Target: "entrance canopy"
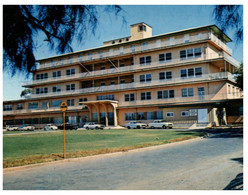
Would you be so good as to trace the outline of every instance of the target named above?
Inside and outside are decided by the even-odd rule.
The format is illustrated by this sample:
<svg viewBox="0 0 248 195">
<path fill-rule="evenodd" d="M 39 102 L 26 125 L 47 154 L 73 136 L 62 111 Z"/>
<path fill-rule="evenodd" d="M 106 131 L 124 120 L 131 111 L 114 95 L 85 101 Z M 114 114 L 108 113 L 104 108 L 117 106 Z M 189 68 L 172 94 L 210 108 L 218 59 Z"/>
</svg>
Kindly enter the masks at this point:
<svg viewBox="0 0 248 195">
<path fill-rule="evenodd" d="M 116 109 L 118 106 L 118 101 L 108 100 L 98 100 L 96 101 L 91 101 L 83 102 L 79 102 L 79 104 L 86 105 L 88 107 L 89 111 L 89 120 L 92 121 L 92 117 L 93 109 L 95 109 L 97 113 L 97 119 L 99 124 L 100 122 L 100 110 L 104 110 L 105 114 L 105 125 L 107 128 L 109 119 L 108 116 L 108 112 L 110 111 L 109 106 L 111 106 L 113 108 L 114 126 L 118 126 L 117 113 Z"/>
</svg>

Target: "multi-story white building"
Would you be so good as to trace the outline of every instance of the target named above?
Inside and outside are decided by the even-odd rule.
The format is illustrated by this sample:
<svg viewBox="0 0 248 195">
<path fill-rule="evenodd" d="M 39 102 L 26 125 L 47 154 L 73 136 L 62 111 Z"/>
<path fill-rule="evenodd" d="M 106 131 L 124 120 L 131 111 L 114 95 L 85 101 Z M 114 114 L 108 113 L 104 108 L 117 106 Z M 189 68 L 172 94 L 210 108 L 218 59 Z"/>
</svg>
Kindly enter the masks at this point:
<svg viewBox="0 0 248 195">
<path fill-rule="evenodd" d="M 62 114 L 60 110 L 61 101 L 66 101 L 69 107 L 66 115 L 69 122 L 78 124 L 87 121 L 95 121 L 107 125 L 123 125 L 131 120 L 141 120 L 147 123 L 155 119 L 161 119 L 172 121 L 175 125 L 180 124 L 209 123 L 214 122 L 218 125 L 220 120 L 231 123 L 239 120 L 242 113 L 242 91 L 236 85 L 233 73 L 235 68 L 239 67 L 239 62 L 232 58 L 232 50 L 225 44 L 232 40 L 215 25 L 204 26 L 160 35 L 152 36 L 152 27 L 144 23 L 131 25 L 131 36 L 105 42 L 101 47 L 56 56 L 38 60 L 39 65 L 33 73 L 33 80 L 25 83 L 24 87 L 33 89 L 33 93 L 28 98 L 10 101 L 4 101 L 4 110 L 3 114 L 4 124 L 34 124 L 38 126 L 48 123 L 62 123 Z"/>
</svg>

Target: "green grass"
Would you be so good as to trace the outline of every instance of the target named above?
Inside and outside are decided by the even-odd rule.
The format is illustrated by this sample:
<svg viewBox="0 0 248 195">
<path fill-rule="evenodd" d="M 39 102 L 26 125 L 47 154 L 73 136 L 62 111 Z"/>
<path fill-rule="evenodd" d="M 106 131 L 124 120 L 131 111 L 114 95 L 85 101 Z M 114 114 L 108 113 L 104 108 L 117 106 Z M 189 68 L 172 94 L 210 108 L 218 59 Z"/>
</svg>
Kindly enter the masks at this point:
<svg viewBox="0 0 248 195">
<path fill-rule="evenodd" d="M 162 130 L 90 130 L 88 131 L 66 131 L 66 154 L 68 158 L 75 157 L 86 156 L 105 153 L 121 151 L 126 151 L 132 149 L 162 144 L 192 138 L 203 135 L 201 133 L 180 131 Z M 22 133 L 3 137 L 3 161 L 4 167 L 8 167 L 24 165 L 28 164 L 58 160 L 62 159 L 63 155 L 63 131 L 56 132 L 46 133 L 26 134 Z"/>
</svg>

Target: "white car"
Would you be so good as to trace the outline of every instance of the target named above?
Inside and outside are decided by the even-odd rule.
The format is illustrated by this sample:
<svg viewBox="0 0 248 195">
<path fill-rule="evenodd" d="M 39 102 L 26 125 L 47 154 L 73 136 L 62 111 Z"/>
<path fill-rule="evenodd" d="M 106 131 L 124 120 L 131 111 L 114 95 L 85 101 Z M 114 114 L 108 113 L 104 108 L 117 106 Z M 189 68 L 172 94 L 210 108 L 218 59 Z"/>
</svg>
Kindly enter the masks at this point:
<svg viewBox="0 0 248 195">
<path fill-rule="evenodd" d="M 145 129 L 147 126 L 147 124 L 135 121 L 130 121 L 129 123 L 125 125 L 126 128 L 131 129 L 143 129 L 141 128 Z"/>
<path fill-rule="evenodd" d="M 162 120 L 154 120 L 153 122 L 148 124 L 149 128 L 153 128 L 151 129 L 157 128 L 161 128 L 165 129 L 168 128 L 172 128 L 173 127 L 173 123 L 164 121 Z"/>
<path fill-rule="evenodd" d="M 52 130 L 58 130 L 58 127 L 52 124 L 47 124 L 44 128 L 45 131 Z"/>
<path fill-rule="evenodd" d="M 31 131 L 35 130 L 35 127 L 30 125 L 23 125 L 18 128 L 22 131 Z"/>
<path fill-rule="evenodd" d="M 86 130 L 93 129 L 103 129 L 106 127 L 104 125 L 95 123 L 96 122 L 87 122 L 84 126 L 84 128 L 88 129 Z"/>
<path fill-rule="evenodd" d="M 6 130 L 9 131 L 18 131 L 19 129 L 19 127 L 15 126 L 6 126 Z"/>
</svg>

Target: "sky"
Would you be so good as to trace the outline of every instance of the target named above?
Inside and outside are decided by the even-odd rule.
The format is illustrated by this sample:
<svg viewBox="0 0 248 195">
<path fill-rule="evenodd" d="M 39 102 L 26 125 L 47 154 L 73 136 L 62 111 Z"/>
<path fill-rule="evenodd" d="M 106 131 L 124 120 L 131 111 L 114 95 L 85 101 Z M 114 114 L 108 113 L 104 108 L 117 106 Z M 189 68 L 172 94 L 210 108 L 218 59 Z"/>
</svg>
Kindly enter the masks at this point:
<svg viewBox="0 0 248 195">
<path fill-rule="evenodd" d="M 120 14 L 125 18 L 126 23 L 123 23 L 122 17 L 117 17 L 113 14 L 109 15 L 105 13 L 99 18 L 99 24 L 97 29 L 95 35 L 88 35 L 83 43 L 78 44 L 78 42 L 74 41 L 72 46 L 74 51 L 78 51 L 92 48 L 102 46 L 104 41 L 125 37 L 130 35 L 130 25 L 141 22 L 144 22 L 153 27 L 153 36 L 185 29 L 208 25 L 215 24 L 213 16 L 213 5 L 121 5 L 124 11 Z M 20 85 L 27 80 L 24 74 L 17 74 L 13 77 L 7 72 L 3 72 L 3 100 L 11 100 L 20 99 L 21 92 L 24 88 Z M 36 39 L 37 49 L 34 51 L 36 59 L 41 59 L 57 55 L 56 52 L 49 50 L 47 45 L 45 43 L 42 35 L 39 35 Z M 240 62 L 243 61 L 243 45 L 233 42 L 227 44 L 233 51 L 233 57 Z M 234 39 L 234 33 L 230 30 L 225 33 L 232 39 Z M 31 80 L 31 75 L 28 80 Z"/>
</svg>

